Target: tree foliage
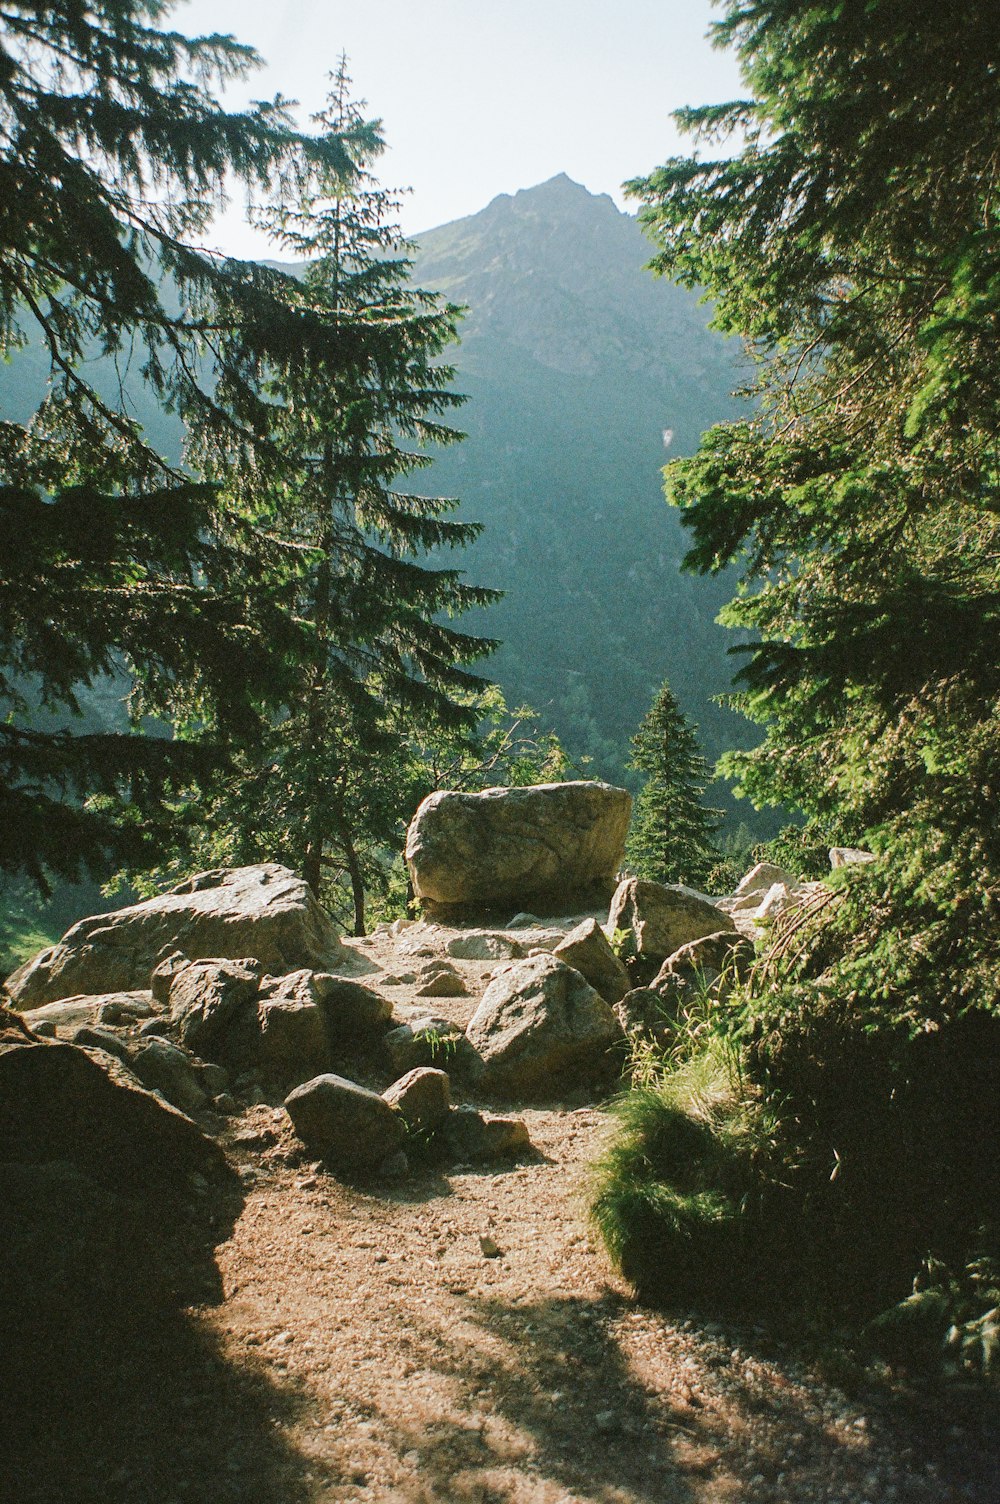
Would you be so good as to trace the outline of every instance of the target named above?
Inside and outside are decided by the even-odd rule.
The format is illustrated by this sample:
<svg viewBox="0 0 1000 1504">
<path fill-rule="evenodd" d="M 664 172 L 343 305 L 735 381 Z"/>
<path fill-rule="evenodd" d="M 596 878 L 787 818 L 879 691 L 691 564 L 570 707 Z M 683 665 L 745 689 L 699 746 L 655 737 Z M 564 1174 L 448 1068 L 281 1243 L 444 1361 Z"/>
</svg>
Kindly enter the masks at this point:
<svg viewBox="0 0 1000 1504">
<path fill-rule="evenodd" d="M 447 619 L 497 598 L 494 592 L 471 587 L 439 556 L 472 540 L 481 528 L 450 518 L 456 501 L 417 492 L 413 482 L 432 462 L 432 450 L 462 437 L 445 419 L 463 400 L 450 389 L 455 371 L 439 358 L 454 337 L 458 310 L 410 284 L 407 248 L 394 221 L 396 196 L 378 186 L 372 168 L 384 146 L 378 122 L 365 118 L 363 104 L 352 100 L 345 59 L 341 60 L 325 110 L 313 120 L 323 140 L 343 146 L 344 162 L 316 174 L 297 198 L 282 200 L 257 216 L 282 249 L 306 263 L 294 286 L 294 304 L 346 337 L 355 358 L 337 367 L 293 354 L 261 373 L 267 403 L 268 441 L 281 463 L 261 470 L 256 447 L 248 449 L 238 432 L 196 422 L 192 450 L 238 512 L 266 523 L 302 556 L 293 610 L 311 627 L 312 645 L 298 672 L 293 693 L 271 727 L 238 795 L 237 821 L 299 869 L 318 896 L 330 875 L 347 872 L 353 893 L 355 932 L 364 933 L 364 893 L 373 853 L 395 841 L 413 777 L 409 744 L 422 727 L 471 732 L 476 719 L 469 700 L 484 682 L 467 668 L 494 645 L 456 630 Z"/>
<path fill-rule="evenodd" d="M 281 357 L 292 340 L 330 363 L 351 358 L 344 339 L 325 319 L 288 305 L 285 276 L 207 255 L 198 244 L 231 174 L 253 190 L 348 162 L 339 140 L 314 141 L 296 132 L 281 100 L 236 115 L 222 110 L 211 89 L 257 62 L 252 51 L 225 37 L 187 38 L 162 26 L 168 7 L 155 0 L 70 0 L 44 7 L 13 0 L 0 12 L 0 344 L 4 353 L 40 340 L 49 369 L 47 397 L 26 423 L 5 414 L 0 429 L 0 763 L 0 867 L 29 872 L 37 881 L 99 867 L 110 853 L 141 859 L 156 847 L 152 817 L 170 818 L 167 801 L 218 761 L 219 742 L 254 736 L 263 706 L 287 688 L 286 664 L 303 648 L 303 632 L 288 610 L 285 551 L 221 502 L 216 489 L 165 461 L 131 414 L 121 384 L 136 366 L 161 405 L 231 435 L 266 456 L 265 396 L 256 379 L 262 359 Z M 72 734 L 78 687 L 123 667 L 133 677 L 133 715 L 154 714 L 177 725 L 178 735 Z M 113 358 L 119 381 L 109 389 L 92 384 L 88 366 L 98 355 Z"/>
<path fill-rule="evenodd" d="M 718 326 L 743 335 L 758 363 L 753 414 L 709 431 L 697 456 L 669 467 L 667 488 L 693 533 L 689 566 L 705 571 L 738 564 L 744 583 L 726 618 L 754 636 L 741 673 L 743 709 L 766 730 L 761 746 L 728 762 L 754 800 L 796 806 L 836 840 L 871 846 L 880 860 L 836 879 L 825 903 L 782 924 L 742 996 L 748 1088 L 772 1106 L 801 1237 L 830 1251 L 828 1296 L 842 1307 L 899 1298 L 929 1251 L 954 1267 L 998 1235 L 991 1107 L 1000 1079 L 1000 828 L 996 787 L 1000 755 L 1000 493 L 997 436 L 1000 338 L 1000 34 L 991 2 L 943 8 L 929 0 L 728 0 L 715 35 L 739 53 L 750 95 L 745 101 L 682 113 L 702 154 L 674 160 L 633 186 L 658 247 L 657 268 L 711 294 Z"/>
<path fill-rule="evenodd" d="M 720 820 L 719 812 L 707 809 L 702 800 L 711 772 L 698 747 L 696 731 L 683 716 L 668 683 L 664 681 L 632 742 L 632 766 L 647 777 L 637 797 L 626 852 L 626 860 L 637 876 L 662 883 L 682 883 L 697 887 L 703 886 L 720 857 L 711 840 Z"/>
</svg>

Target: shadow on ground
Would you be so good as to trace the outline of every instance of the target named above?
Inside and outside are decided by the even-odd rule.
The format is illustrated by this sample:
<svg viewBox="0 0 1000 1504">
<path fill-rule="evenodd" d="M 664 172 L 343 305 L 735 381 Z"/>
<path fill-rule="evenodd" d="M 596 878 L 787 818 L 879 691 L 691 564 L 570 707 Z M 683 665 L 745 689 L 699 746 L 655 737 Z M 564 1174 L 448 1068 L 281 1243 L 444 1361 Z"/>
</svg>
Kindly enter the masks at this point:
<svg viewBox="0 0 1000 1504">
<path fill-rule="evenodd" d="M 153 1224 L 124 1198 L 109 1195 L 65 1166 L 28 1166 L 5 1207 L 3 1302 L 0 1311 L 0 1500 L 5 1504 L 202 1504 L 298 1504 L 309 1496 L 301 1458 L 287 1451 L 279 1427 L 293 1420 L 304 1399 L 252 1367 L 233 1368 L 185 1305 L 222 1297 L 214 1247 L 230 1230 L 242 1200 L 231 1192 L 221 1214 L 164 1202 Z M 35 1195 L 35 1215 L 29 1215 L 21 1192 L 27 1179 Z"/>
</svg>

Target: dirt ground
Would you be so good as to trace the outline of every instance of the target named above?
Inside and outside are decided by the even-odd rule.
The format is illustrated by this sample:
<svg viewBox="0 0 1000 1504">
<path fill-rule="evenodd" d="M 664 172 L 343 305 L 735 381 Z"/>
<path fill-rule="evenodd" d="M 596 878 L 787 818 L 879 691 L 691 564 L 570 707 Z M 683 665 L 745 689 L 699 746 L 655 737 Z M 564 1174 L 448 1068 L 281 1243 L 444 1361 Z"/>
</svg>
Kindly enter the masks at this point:
<svg viewBox="0 0 1000 1504">
<path fill-rule="evenodd" d="M 808 1504 L 996 1504 L 1000 1494 L 995 1435 L 980 1405 L 933 1396 L 847 1398 L 762 1331 L 722 1326 L 694 1313 L 652 1311 L 637 1304 L 587 1227 L 586 1178 L 610 1125 L 597 1103 L 511 1109 L 528 1124 L 535 1152 L 509 1166 L 416 1168 L 398 1179 L 348 1184 L 302 1157 L 279 1104 L 258 1104 L 228 1123 L 225 1138 L 243 1190 L 199 1188 L 198 1225 L 177 1275 L 185 1287 L 179 1308 L 143 1299 L 140 1250 L 113 1271 L 117 1319 L 83 1309 L 47 1332 L 46 1351 L 5 1383 L 8 1466 L 0 1453 L 0 1496 L 6 1504 L 228 1504 L 624 1504 Z M 460 963 L 469 996 L 427 1000 L 431 1009 L 465 1021 L 494 963 Z M 375 967 L 400 969 L 403 959 L 383 937 L 363 949 Z M 413 983 L 399 983 L 401 1001 L 413 1003 Z"/>
</svg>

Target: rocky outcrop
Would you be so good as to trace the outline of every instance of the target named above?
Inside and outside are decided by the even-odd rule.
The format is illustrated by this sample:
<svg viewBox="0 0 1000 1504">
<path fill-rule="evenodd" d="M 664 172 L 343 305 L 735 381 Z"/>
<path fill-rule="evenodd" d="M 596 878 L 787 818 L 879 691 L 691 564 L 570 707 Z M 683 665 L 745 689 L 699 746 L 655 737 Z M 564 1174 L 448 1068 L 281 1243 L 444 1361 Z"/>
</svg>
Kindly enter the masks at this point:
<svg viewBox="0 0 1000 1504">
<path fill-rule="evenodd" d="M 374 1169 L 398 1151 L 407 1135 L 403 1115 L 379 1095 L 345 1078 L 331 1073 L 321 1075 L 304 1083 L 291 1092 L 285 1101 L 285 1106 L 298 1135 L 309 1149 L 336 1167 L 352 1170 Z"/>
<path fill-rule="evenodd" d="M 613 897 L 608 924 L 609 930 L 626 932 L 627 955 L 640 963 L 657 966 L 689 942 L 720 931 L 735 931 L 736 925 L 720 908 L 691 890 L 679 885 L 666 885 L 629 877 L 620 884 Z"/>
<path fill-rule="evenodd" d="M 222 1151 L 187 1117 L 138 1084 L 134 1075 L 110 1055 L 95 1055 L 67 1043 L 27 1043 L 0 1050 L 0 1160 L 21 1163 L 64 1162 L 110 1190 L 143 1195 L 184 1193 L 190 1172 L 213 1173 L 224 1167 Z"/>
<path fill-rule="evenodd" d="M 577 893 L 612 881 L 622 860 L 632 801 L 627 791 L 599 782 L 569 782 L 516 788 L 498 788 L 475 794 L 438 791 L 422 802 L 407 832 L 406 856 L 416 896 L 434 905 L 490 905 Z"/>
<path fill-rule="evenodd" d="M 577 971 L 551 955 L 545 954 L 512 964 L 491 982 L 465 1033 L 478 1056 L 473 1076 L 484 1091 L 528 1100 L 549 1097 L 557 1092 L 610 1077 L 621 1067 L 612 1052 L 622 1039 L 622 1030 L 609 1005 Z"/>
<path fill-rule="evenodd" d="M 587 918 L 575 927 L 555 948 L 553 954 L 565 963 L 580 972 L 612 1007 L 628 991 L 631 985 L 627 970 L 612 948 L 604 931 L 594 918 Z"/>
<path fill-rule="evenodd" d="M 263 865 L 203 873 L 152 900 L 78 922 L 59 942 L 16 971 L 7 981 L 7 992 L 16 1007 L 29 1008 L 70 996 L 145 988 L 164 948 L 180 950 L 190 959 L 254 957 L 265 970 L 277 975 L 304 966 L 326 971 L 350 970 L 351 956 L 339 939 L 333 924 L 301 880 L 282 865 Z"/>
</svg>

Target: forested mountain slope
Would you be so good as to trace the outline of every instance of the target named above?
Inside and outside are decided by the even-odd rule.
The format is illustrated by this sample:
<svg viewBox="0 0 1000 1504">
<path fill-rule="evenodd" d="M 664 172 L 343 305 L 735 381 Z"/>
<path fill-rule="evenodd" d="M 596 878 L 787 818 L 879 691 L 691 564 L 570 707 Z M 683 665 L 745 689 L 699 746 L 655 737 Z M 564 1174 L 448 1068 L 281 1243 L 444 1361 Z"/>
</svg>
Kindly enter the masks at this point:
<svg viewBox="0 0 1000 1504">
<path fill-rule="evenodd" d="M 710 756 L 732 742 L 742 723 L 709 703 L 729 683 L 726 634 L 713 623 L 718 608 L 732 593 L 730 581 L 697 579 L 678 572 L 687 541 L 678 519 L 663 503 L 660 471 L 667 458 L 693 451 L 704 428 L 736 412 L 731 392 L 739 383 L 738 350 L 705 329 L 709 312 L 689 293 L 653 278 L 645 268 L 651 248 L 632 218 L 563 175 L 536 187 L 496 199 L 478 214 L 420 235 L 415 279 L 469 308 L 456 362 L 460 387 L 471 399 L 459 418 L 469 438 L 440 459 L 431 475 L 437 489 L 461 496 L 465 514 L 486 522 L 485 534 L 463 557 L 470 579 L 504 588 L 506 596 L 481 625 L 505 644 L 489 666 L 509 695 L 544 710 L 573 752 L 591 754 L 596 772 L 620 778 L 630 738 L 663 677 L 668 676 L 685 711 L 698 721 Z"/>
</svg>

